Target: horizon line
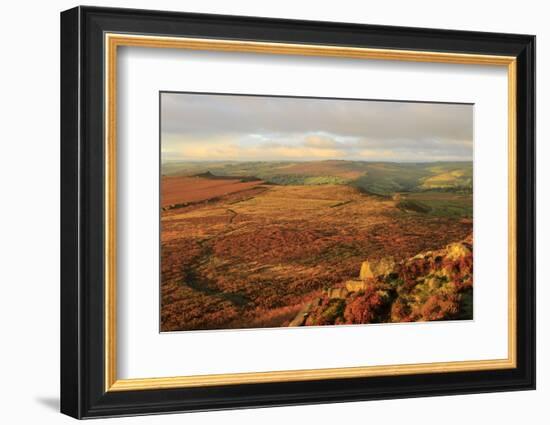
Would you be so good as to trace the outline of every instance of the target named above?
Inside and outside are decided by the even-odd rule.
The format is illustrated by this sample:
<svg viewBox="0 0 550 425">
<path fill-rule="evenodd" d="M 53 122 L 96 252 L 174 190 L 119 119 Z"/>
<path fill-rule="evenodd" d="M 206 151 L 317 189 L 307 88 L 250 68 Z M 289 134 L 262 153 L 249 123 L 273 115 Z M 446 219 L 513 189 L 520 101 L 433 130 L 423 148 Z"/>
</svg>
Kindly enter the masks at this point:
<svg viewBox="0 0 550 425">
<path fill-rule="evenodd" d="M 367 160 L 357 159 L 353 160 L 347 159 L 334 159 L 310 160 L 290 159 L 258 160 L 215 160 L 207 159 L 209 160 L 173 159 L 161 160 L 161 163 L 173 163 L 177 162 L 196 163 L 256 163 L 260 162 L 264 163 L 281 162 L 353 162 L 376 163 L 409 163 L 413 164 L 430 163 L 436 163 L 440 162 L 444 163 L 453 162 L 473 162 L 473 158 L 471 159 L 438 160 L 425 160 L 421 161 L 407 160 Z"/>
</svg>

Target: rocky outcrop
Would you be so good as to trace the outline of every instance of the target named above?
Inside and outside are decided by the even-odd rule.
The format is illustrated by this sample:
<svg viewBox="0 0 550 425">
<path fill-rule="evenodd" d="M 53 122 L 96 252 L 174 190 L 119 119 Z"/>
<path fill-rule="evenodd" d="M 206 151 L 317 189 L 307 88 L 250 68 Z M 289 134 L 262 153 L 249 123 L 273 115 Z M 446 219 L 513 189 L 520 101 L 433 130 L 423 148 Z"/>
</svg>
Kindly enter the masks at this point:
<svg viewBox="0 0 550 425">
<path fill-rule="evenodd" d="M 290 322 L 288 326 L 291 327 L 303 326 L 309 315 L 310 311 L 314 308 L 319 306 L 320 302 L 320 298 L 316 298 L 306 303 L 298 313 L 294 319 Z"/>
<path fill-rule="evenodd" d="M 334 288 L 328 288 L 325 292 L 326 296 L 331 299 L 344 299 L 348 296 L 351 291 L 346 287 L 336 287 Z"/>
<path fill-rule="evenodd" d="M 364 280 L 349 280 L 345 282 L 345 286 L 347 290 L 349 293 L 358 292 L 363 290 L 366 288 L 367 282 Z"/>
<path fill-rule="evenodd" d="M 459 243 L 454 243 L 447 246 L 446 251 L 446 258 L 451 260 L 455 260 L 463 258 L 471 253 L 472 249 L 472 245 L 466 242 Z"/>
<path fill-rule="evenodd" d="M 363 280 L 372 279 L 381 277 L 385 277 L 394 272 L 395 266 L 396 265 L 394 259 L 390 257 L 386 258 L 383 258 L 379 260 L 368 260 L 363 262 L 361 266 L 360 273 L 360 279 Z"/>
<path fill-rule="evenodd" d="M 293 321 L 293 326 L 330 324 L 344 324 L 367 323 L 473 319 L 473 242 L 471 234 L 467 239 L 447 245 L 444 249 L 422 252 L 413 257 L 397 262 L 393 258 L 371 259 L 362 262 L 358 279 L 346 281 L 332 288 L 326 289 L 321 297 L 307 304 Z"/>
</svg>

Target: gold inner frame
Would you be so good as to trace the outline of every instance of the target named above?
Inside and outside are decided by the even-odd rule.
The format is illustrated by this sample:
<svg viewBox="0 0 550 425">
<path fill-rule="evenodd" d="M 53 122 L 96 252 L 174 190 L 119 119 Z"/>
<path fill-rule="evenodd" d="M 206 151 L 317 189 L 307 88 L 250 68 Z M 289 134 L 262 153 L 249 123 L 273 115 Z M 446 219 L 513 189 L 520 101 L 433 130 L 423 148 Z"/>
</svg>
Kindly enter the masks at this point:
<svg viewBox="0 0 550 425">
<path fill-rule="evenodd" d="M 105 217 L 105 350 L 105 391 L 119 391 L 244 384 L 380 376 L 507 369 L 516 367 L 516 255 L 517 251 L 516 230 L 516 58 L 512 56 L 503 56 L 348 47 L 208 39 L 168 37 L 106 33 L 104 41 L 105 49 Z M 116 187 L 117 59 L 117 50 L 119 46 L 240 52 L 385 60 L 502 66 L 507 67 L 508 77 L 508 357 L 503 359 L 390 365 L 241 373 L 128 379 L 118 379 L 116 369 L 117 358 L 116 291 Z"/>
</svg>

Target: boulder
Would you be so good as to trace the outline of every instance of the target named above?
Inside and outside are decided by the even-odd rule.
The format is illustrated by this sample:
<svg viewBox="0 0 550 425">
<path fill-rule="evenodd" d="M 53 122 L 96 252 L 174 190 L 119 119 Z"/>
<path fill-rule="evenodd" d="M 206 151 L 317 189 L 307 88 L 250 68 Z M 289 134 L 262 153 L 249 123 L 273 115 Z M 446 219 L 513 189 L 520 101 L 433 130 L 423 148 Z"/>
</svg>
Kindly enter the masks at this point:
<svg viewBox="0 0 550 425">
<path fill-rule="evenodd" d="M 455 243 L 448 245 L 446 249 L 447 251 L 446 258 L 452 260 L 457 260 L 471 254 L 471 250 L 470 249 L 466 244 L 462 243 Z"/>
<path fill-rule="evenodd" d="M 367 285 L 367 283 L 363 280 L 349 280 L 345 282 L 345 289 L 349 292 L 356 292 L 361 291 L 366 289 Z"/>
<path fill-rule="evenodd" d="M 330 288 L 326 290 L 326 294 L 328 298 L 333 299 L 344 299 L 348 296 L 349 292 L 347 288 L 343 287 L 339 287 L 337 288 Z"/>
<path fill-rule="evenodd" d="M 307 319 L 312 309 L 320 305 L 321 299 L 319 298 L 315 298 L 309 302 L 305 303 L 301 310 L 297 314 L 295 318 L 289 323 L 288 327 L 295 327 L 304 326 Z"/>
<path fill-rule="evenodd" d="M 396 264 L 392 257 L 387 257 L 379 260 L 368 260 L 363 262 L 361 266 L 360 273 L 360 279 L 363 280 L 376 278 L 380 277 L 385 277 L 394 272 L 394 269 Z"/>
</svg>

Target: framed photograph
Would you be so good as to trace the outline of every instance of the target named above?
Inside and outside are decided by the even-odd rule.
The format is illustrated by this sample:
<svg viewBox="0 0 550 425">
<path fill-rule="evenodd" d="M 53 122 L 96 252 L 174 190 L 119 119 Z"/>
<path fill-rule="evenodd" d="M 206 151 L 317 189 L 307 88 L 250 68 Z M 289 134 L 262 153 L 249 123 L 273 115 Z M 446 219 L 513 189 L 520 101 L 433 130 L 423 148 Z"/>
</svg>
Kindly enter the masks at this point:
<svg viewBox="0 0 550 425">
<path fill-rule="evenodd" d="M 535 36 L 119 9 L 79 7 L 61 13 L 61 192 L 62 196 L 61 359 L 61 412 L 80 418 L 535 389 Z"/>
</svg>

